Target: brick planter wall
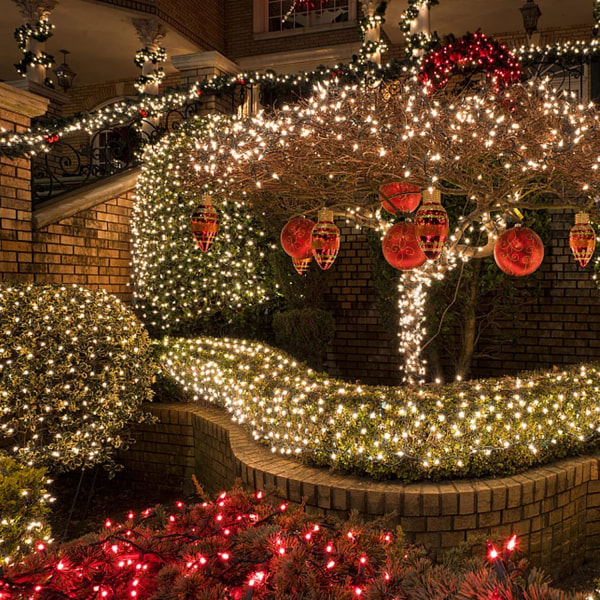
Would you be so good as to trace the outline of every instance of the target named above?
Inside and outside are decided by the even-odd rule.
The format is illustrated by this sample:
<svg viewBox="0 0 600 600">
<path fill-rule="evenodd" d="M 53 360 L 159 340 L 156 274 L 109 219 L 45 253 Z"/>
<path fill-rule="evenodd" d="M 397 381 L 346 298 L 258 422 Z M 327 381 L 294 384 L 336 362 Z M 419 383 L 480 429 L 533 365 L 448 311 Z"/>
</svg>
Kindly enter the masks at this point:
<svg viewBox="0 0 600 600">
<path fill-rule="evenodd" d="M 439 483 L 402 484 L 397 482 L 379 482 L 366 478 L 333 474 L 327 470 L 306 467 L 293 460 L 274 456 L 268 449 L 255 443 L 242 428 L 232 423 L 227 413 L 214 407 L 195 404 L 162 404 L 149 409 L 160 419 L 155 425 L 142 425 L 136 432 L 137 443 L 120 458 L 126 467 L 123 474 L 129 481 L 168 487 L 179 493 L 193 491 L 191 476 L 195 474 L 207 492 L 215 493 L 231 487 L 238 477 L 250 489 L 276 489 L 278 496 L 297 503 L 306 498 L 307 511 L 316 515 L 332 514 L 343 518 L 352 510 L 357 510 L 367 519 L 394 512 L 409 541 L 422 542 L 439 551 L 449 550 L 462 542 L 487 537 L 503 540 L 513 533 L 519 534 L 520 547 L 533 564 L 541 566 L 555 577 L 566 575 L 600 550 L 600 486 L 597 457 L 585 457 L 565 460 L 518 475 L 497 479 L 467 480 Z"/>
</svg>

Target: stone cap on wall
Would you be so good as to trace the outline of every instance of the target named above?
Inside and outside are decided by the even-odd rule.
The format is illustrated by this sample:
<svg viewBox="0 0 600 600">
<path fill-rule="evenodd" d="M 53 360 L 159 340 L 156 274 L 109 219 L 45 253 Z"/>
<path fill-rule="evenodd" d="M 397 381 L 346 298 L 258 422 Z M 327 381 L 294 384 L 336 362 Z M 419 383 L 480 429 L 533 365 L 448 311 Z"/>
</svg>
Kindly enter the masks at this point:
<svg viewBox="0 0 600 600">
<path fill-rule="evenodd" d="M 31 118 L 43 115 L 45 114 L 50 103 L 49 99 L 37 95 L 25 90 L 17 88 L 6 83 L 0 82 L 0 109 L 7 110 Z"/>
</svg>

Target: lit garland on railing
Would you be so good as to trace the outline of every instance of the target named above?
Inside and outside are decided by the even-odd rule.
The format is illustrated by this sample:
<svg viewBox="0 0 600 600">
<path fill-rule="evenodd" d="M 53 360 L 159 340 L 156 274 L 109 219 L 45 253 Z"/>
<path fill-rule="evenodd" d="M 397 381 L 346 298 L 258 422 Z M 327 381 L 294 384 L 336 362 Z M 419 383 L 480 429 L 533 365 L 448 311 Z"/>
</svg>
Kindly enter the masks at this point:
<svg viewBox="0 0 600 600">
<path fill-rule="evenodd" d="M 241 340 L 198 338 L 199 339 L 164 339 L 161 364 L 193 399 L 208 401 L 227 408 L 234 421 L 250 429 L 255 440 L 267 442 L 274 454 L 303 457 L 312 462 L 340 469 L 408 480 L 505 474 L 550 461 L 556 457 L 580 452 L 600 435 L 600 370 L 595 367 L 571 367 L 563 371 L 530 373 L 518 378 L 464 382 L 442 386 L 430 385 L 418 387 L 371 387 L 345 383 L 313 372 L 284 353 L 265 345 Z"/>
<path fill-rule="evenodd" d="M 42 51 L 37 54 L 27 49 L 27 43 L 30 38 L 42 42 L 47 41 L 53 34 L 54 25 L 50 24 L 47 19 L 42 19 L 33 26 L 28 23 L 16 29 L 14 33 L 19 49 L 23 51 L 24 57 L 19 63 L 15 64 L 15 68 L 20 75 L 25 76 L 27 72 L 27 67 L 39 65 L 47 68 L 51 68 L 54 62 L 54 57 Z"/>
<path fill-rule="evenodd" d="M 23 133 L 9 132 L 0 128 L 0 156 L 28 156 L 49 150 L 48 140 L 49 136 L 56 136 L 60 139 L 79 131 L 84 131 L 90 134 L 99 129 L 112 125 L 120 125 L 158 117 L 167 112 L 184 106 L 205 96 L 230 94 L 243 85 L 258 85 L 279 86 L 283 89 L 305 90 L 307 86 L 330 82 L 350 82 L 357 83 L 367 80 L 372 81 L 396 78 L 406 70 L 398 63 L 392 62 L 380 67 L 368 66 L 358 63 L 353 63 L 320 69 L 312 72 L 302 72 L 295 74 L 277 74 L 271 71 L 264 73 L 254 72 L 244 72 L 231 76 L 218 76 L 197 82 L 190 86 L 167 92 L 162 95 L 144 95 L 134 100 L 123 100 L 99 110 L 82 115 L 59 119 L 45 119 L 38 125 Z"/>
</svg>

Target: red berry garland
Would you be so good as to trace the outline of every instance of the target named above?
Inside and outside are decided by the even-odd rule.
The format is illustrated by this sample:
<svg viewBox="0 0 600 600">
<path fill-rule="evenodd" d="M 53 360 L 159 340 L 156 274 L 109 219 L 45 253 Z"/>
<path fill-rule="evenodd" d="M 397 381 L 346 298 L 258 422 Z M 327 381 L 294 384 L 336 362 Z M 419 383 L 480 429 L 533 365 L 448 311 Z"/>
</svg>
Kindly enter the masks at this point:
<svg viewBox="0 0 600 600">
<path fill-rule="evenodd" d="M 479 73 L 485 74 L 486 78 L 491 82 L 493 89 L 497 93 L 519 80 L 522 74 L 520 65 L 514 55 L 503 45 L 494 40 L 488 39 L 483 33 L 477 32 L 472 34 L 467 34 L 462 38 L 428 54 L 423 61 L 419 75 L 419 80 L 431 91 L 443 88 L 453 75 L 460 74 L 464 76 L 472 76 Z"/>
</svg>

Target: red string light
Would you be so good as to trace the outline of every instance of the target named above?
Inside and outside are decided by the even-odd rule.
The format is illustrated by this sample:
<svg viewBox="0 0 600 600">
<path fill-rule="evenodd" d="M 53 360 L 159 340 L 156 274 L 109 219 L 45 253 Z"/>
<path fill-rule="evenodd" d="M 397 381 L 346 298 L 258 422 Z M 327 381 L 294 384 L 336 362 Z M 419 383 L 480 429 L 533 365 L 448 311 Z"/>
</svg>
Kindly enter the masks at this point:
<svg viewBox="0 0 600 600">
<path fill-rule="evenodd" d="M 497 93 L 520 80 L 522 73 L 521 68 L 517 59 L 505 46 L 494 40 L 487 38 L 483 33 L 477 32 L 472 34 L 468 34 L 459 40 L 448 44 L 426 56 L 422 63 L 418 79 L 431 91 L 442 88 L 447 85 L 452 76 L 461 75 L 467 80 L 479 74 L 483 74 Z"/>
</svg>

